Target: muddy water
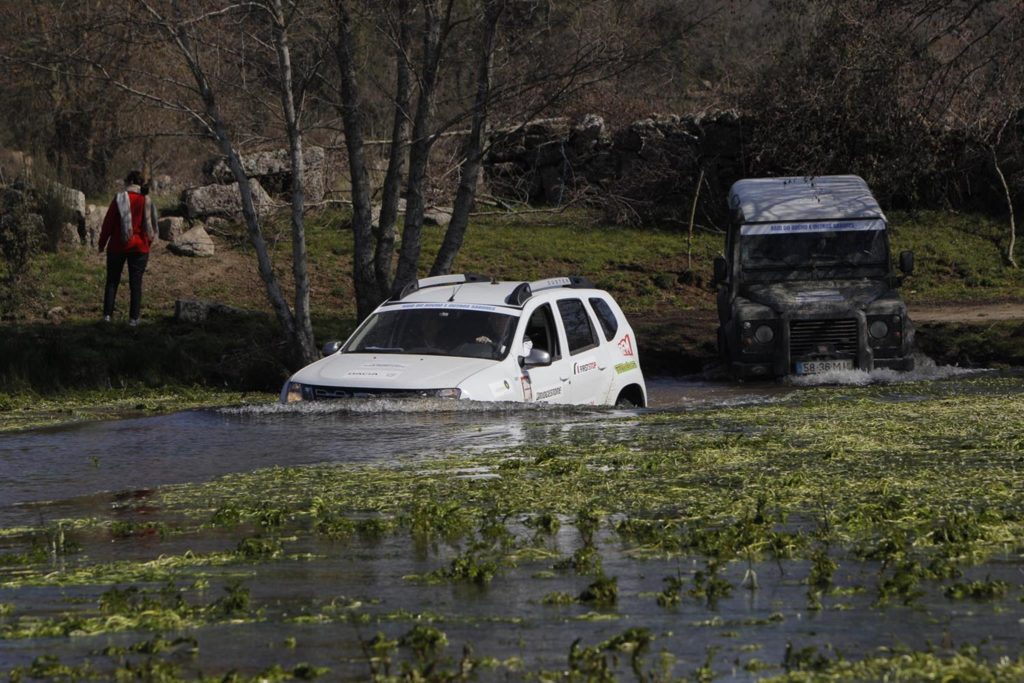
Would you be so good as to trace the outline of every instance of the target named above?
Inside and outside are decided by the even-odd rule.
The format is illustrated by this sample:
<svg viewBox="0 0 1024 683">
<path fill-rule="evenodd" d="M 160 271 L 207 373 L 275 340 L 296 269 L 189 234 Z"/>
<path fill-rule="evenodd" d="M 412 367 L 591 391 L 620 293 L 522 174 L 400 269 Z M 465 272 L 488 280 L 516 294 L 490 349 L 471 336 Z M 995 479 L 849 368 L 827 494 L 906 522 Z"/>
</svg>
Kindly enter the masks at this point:
<svg viewBox="0 0 1024 683">
<path fill-rule="evenodd" d="M 986 634 L 992 651 L 1015 655 L 1024 636 L 1022 611 L 981 604 L 950 604 L 938 595 L 912 608 L 890 610 L 881 620 L 870 595 L 852 594 L 836 609 L 809 612 L 800 566 L 731 563 L 723 576 L 739 588 L 748 569 L 758 574 L 760 590 L 738 590 L 712 607 L 689 602 L 671 610 L 658 607 L 651 596 L 663 588 L 664 577 L 701 568 L 697 560 L 646 560 L 638 573 L 635 560 L 616 549 L 616 540 L 607 534 L 601 540 L 605 573 L 619 577 L 620 600 L 614 609 L 539 605 L 542 596 L 558 591 L 578 595 L 591 578 L 567 574 L 535 579 L 551 562 L 525 562 L 503 576 L 497 591 L 462 585 L 423 586 L 402 579 L 443 566 L 449 556 L 408 553 L 408 542 L 400 539 L 343 544 L 320 541 L 288 552 L 310 552 L 319 559 L 224 570 L 223 582 L 242 574 L 266 617 L 260 623 L 204 626 L 191 632 L 202 644 L 198 655 L 179 658 L 186 672 L 257 671 L 271 665 L 308 661 L 331 668 L 333 679 L 365 678 L 368 665 L 359 643 L 378 629 L 397 639 L 416 622 L 430 623 L 436 616 L 455 651 L 469 641 L 480 655 L 522 658 L 530 670 L 563 668 L 573 639 L 592 645 L 638 625 L 653 631 L 659 647 L 674 656 L 673 675 L 685 677 L 709 661 L 721 680 L 749 680 L 757 675 L 741 666 L 753 659 L 779 664 L 790 642 L 859 656 L 890 646 L 951 648 Z M 506 449 L 529 444 L 556 443 L 599 432 L 607 440 L 636 438 L 630 411 L 423 403 L 360 402 L 349 404 L 211 410 L 0 435 L 0 527 L 39 524 L 63 517 L 102 517 L 126 499 L 146 497 L 146 490 L 168 484 L 211 480 L 221 474 L 275 466 L 343 462 L 402 463 L 456 450 Z M 953 394 L 965 372 L 928 366 L 912 376 L 854 373 L 775 384 L 736 384 L 690 380 L 657 380 L 649 383 L 651 410 L 664 412 L 787 400 L 810 384 L 890 384 L 892 400 L 915 400 L 914 392 L 900 389 L 907 380 L 931 379 Z M 38 654 L 58 654 L 72 662 L 94 657 L 109 646 L 129 646 L 144 637 L 133 633 L 0 641 L 0 671 L 30 664 Z M 11 604 L 16 614 L 58 615 L 96 601 L 107 585 L 67 588 L 0 589 L 0 603 Z M 382 621 L 362 628 L 346 622 L 304 623 L 294 617 L 354 601 Z M 94 561 L 151 555 L 146 543 L 131 539 L 91 549 Z M 209 537 L 166 541 L 161 552 L 229 550 L 236 539 Z M 1014 557 L 987 565 L 978 579 L 1001 579 L 1019 586 L 1023 565 Z M 580 543 L 569 526 L 550 541 L 550 550 L 566 556 Z M 863 584 L 862 576 L 839 576 L 838 585 Z M 868 563 L 856 569 L 868 576 L 878 569 Z M 215 574 L 211 596 L 221 589 Z"/>
</svg>

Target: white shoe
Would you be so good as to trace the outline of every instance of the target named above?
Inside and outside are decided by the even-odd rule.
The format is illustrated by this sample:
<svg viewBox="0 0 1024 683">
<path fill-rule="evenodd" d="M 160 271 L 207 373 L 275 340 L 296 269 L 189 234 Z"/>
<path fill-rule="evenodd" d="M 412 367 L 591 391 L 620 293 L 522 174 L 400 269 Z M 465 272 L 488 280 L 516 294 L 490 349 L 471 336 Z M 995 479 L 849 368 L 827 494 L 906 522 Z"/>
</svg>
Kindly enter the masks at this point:
<svg viewBox="0 0 1024 683">
<path fill-rule="evenodd" d="M 137 327 L 139 324 L 139 319 L 130 319 L 129 322 L 129 326 L 132 327 Z"/>
<path fill-rule="evenodd" d="M 111 322 L 111 316 L 107 315 L 104 315 L 102 319 L 103 322 L 107 322 L 107 323 Z"/>
</svg>

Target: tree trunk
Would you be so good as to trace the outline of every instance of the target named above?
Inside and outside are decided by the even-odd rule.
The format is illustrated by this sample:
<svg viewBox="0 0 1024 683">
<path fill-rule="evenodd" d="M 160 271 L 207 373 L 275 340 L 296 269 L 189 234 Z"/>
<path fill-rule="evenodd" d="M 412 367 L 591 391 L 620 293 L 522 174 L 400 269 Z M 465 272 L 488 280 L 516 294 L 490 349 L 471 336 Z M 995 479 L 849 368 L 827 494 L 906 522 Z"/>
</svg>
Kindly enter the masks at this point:
<svg viewBox="0 0 1024 683">
<path fill-rule="evenodd" d="M 353 207 L 352 226 L 354 244 L 353 275 L 356 296 L 357 316 L 361 320 L 368 316 L 385 297 L 386 291 L 379 289 L 375 271 L 370 182 L 365 163 L 364 136 L 360 97 L 355 68 L 355 48 L 352 30 L 352 19 L 345 0 L 336 0 L 338 31 L 335 54 L 340 74 L 342 100 L 341 109 L 350 169 Z"/>
<path fill-rule="evenodd" d="M 287 29 L 284 13 L 280 0 L 271 0 L 271 7 L 273 11 L 275 44 L 280 72 L 280 91 L 287 128 L 292 174 L 291 207 L 293 273 L 295 288 L 294 327 L 290 345 L 296 361 L 303 365 L 309 364 L 318 358 L 309 309 L 309 279 L 307 269 L 307 252 L 304 231 L 304 165 L 300 116 L 295 105 L 294 86 Z"/>
<path fill-rule="evenodd" d="M 1009 242 L 1006 255 L 1009 263 L 1013 268 L 1019 268 L 1014 255 L 1015 249 L 1016 231 L 1013 199 L 1010 189 L 1000 165 L 995 145 L 993 144 L 990 148 L 995 169 L 1001 182 L 1006 198 L 1009 214 L 1009 223 L 1010 229 Z"/>
<path fill-rule="evenodd" d="M 483 140 L 487 122 L 487 110 L 490 97 L 492 67 L 498 21 L 503 7 L 503 0 L 486 0 L 482 19 L 483 27 L 477 76 L 477 88 L 473 108 L 471 130 L 464 147 L 460 181 L 456 196 L 451 219 L 442 244 L 436 256 L 430 275 L 440 275 L 449 273 L 463 242 L 475 196 L 483 154 Z"/>
<path fill-rule="evenodd" d="M 244 171 L 227 129 L 222 115 L 219 110 L 214 92 L 194 50 L 184 24 L 167 20 L 147 4 L 142 4 L 170 36 L 175 46 L 185 59 L 201 96 L 206 114 L 211 124 L 211 130 L 228 162 L 233 175 L 239 187 L 243 216 L 250 241 L 257 255 L 258 271 L 265 285 L 268 298 L 287 339 L 295 339 L 295 322 L 273 270 L 259 220 L 255 210 L 250 182 Z M 171 4 L 177 16 L 181 16 L 180 3 L 176 1 Z"/>
<path fill-rule="evenodd" d="M 444 18 L 438 16 L 438 0 L 424 0 L 423 55 L 424 68 L 420 78 L 418 99 L 409 154 L 409 172 L 406 189 L 406 212 L 403 226 L 402 243 L 396 275 L 391 292 L 398 292 L 406 285 L 416 279 L 420 254 L 424 211 L 426 207 L 424 189 L 430 153 L 434 138 L 430 134 L 429 127 L 434 101 L 436 80 L 442 51 L 443 36 L 447 31 L 453 0 L 449 0 Z"/>
<path fill-rule="evenodd" d="M 409 0 L 398 0 L 396 9 L 399 28 L 395 53 L 396 77 L 393 126 L 389 158 L 386 175 L 383 183 L 375 261 L 378 290 L 382 292 L 390 291 L 399 197 L 409 136 L 411 71 L 407 52 L 410 44 L 412 27 Z"/>
</svg>

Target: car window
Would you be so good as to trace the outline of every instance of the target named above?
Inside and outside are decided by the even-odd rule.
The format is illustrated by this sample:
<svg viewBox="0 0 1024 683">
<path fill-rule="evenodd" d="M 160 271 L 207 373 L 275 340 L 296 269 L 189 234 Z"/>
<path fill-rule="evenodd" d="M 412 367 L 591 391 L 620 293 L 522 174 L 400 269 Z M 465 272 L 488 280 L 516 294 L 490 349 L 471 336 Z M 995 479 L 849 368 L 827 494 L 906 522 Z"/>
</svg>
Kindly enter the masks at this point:
<svg viewBox="0 0 1024 683">
<path fill-rule="evenodd" d="M 435 306 L 431 307 L 399 307 L 395 310 L 377 312 L 359 329 L 344 349 L 344 353 L 409 353 L 426 355 L 453 356 L 499 360 L 504 358 L 511 348 L 516 321 L 514 316 L 502 313 Z"/>
<path fill-rule="evenodd" d="M 594 327 L 582 301 L 578 299 L 562 299 L 557 302 L 566 334 L 570 354 L 575 354 L 587 349 L 597 346 L 598 342 Z"/>
<path fill-rule="evenodd" d="M 615 335 L 618 329 L 618 320 L 608 304 L 604 299 L 595 297 L 588 299 L 596 315 L 604 333 L 606 340 L 611 341 Z"/>
<path fill-rule="evenodd" d="M 547 303 L 535 309 L 529 319 L 525 332 L 525 338 L 529 338 L 533 348 L 547 351 L 553 361 L 561 357 L 557 333 L 551 308 Z"/>
</svg>

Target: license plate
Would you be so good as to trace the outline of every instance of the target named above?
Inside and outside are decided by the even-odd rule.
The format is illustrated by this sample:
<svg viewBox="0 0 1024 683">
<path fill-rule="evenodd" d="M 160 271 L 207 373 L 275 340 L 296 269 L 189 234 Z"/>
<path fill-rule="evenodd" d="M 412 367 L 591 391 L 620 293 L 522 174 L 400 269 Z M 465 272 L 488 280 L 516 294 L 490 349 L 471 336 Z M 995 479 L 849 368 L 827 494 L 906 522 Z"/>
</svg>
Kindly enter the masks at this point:
<svg viewBox="0 0 1024 683">
<path fill-rule="evenodd" d="M 796 374 L 817 374 L 835 370 L 853 370 L 853 361 L 848 359 L 836 359 L 834 360 L 824 360 L 800 362 L 796 362 Z"/>
</svg>

